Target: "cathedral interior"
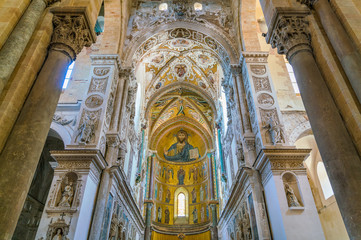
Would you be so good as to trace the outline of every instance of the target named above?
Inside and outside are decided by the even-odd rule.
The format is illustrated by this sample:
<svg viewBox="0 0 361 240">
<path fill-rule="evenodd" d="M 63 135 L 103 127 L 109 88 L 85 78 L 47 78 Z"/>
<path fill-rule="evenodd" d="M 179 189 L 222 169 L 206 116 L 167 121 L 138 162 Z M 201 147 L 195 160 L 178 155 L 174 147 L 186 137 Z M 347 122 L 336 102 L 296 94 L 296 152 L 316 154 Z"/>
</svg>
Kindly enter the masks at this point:
<svg viewBox="0 0 361 240">
<path fill-rule="evenodd" d="M 361 240 L 361 104 L 361 0 L 74 0 L 1 0 L 0 8 L 0 240 L 27 240 L 242 240 Z"/>
</svg>

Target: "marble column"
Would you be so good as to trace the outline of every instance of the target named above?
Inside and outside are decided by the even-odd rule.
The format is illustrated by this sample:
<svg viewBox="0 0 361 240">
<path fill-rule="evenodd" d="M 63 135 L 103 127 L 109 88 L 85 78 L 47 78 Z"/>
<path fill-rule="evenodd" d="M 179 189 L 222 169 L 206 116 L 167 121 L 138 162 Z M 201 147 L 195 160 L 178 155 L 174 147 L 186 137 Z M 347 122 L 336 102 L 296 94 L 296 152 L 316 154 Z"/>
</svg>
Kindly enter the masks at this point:
<svg viewBox="0 0 361 240">
<path fill-rule="evenodd" d="M 361 61 L 361 56 L 357 49 L 354 45 L 340 21 L 335 13 L 331 7 L 329 0 L 296 0 L 302 3 L 315 10 L 321 23 L 334 50 L 345 72 L 354 91 L 359 102 L 361 103 L 361 69 L 360 65 Z"/>
<path fill-rule="evenodd" d="M 1 93 L 6 84 L 15 68 L 27 45 L 46 7 L 51 4 L 58 1 L 56 0 L 32 0 L 27 8 L 0 51 L 0 93 Z"/>
<path fill-rule="evenodd" d="M 259 172 L 257 170 L 253 169 L 246 169 L 247 174 L 249 177 L 250 185 L 251 183 L 253 201 L 254 205 L 254 209 L 256 217 L 257 229 L 259 238 L 264 240 L 268 240 L 271 239 L 271 235 L 265 206 L 265 202 L 263 194 L 263 188 L 262 183 Z"/>
<path fill-rule="evenodd" d="M 0 239 L 7 239 L 11 238 L 23 205 L 49 130 L 62 88 L 63 82 L 69 63 L 75 59 L 76 55 L 80 52 L 84 45 L 89 46 L 95 40 L 90 29 L 84 9 L 71 9 L 73 11 L 65 12 L 70 9 L 61 8 L 61 11 L 55 8 L 53 21 L 54 27 L 54 31 L 48 56 L 32 88 L 0 156 L 0 176 L 7 176 L 0 179 L 0 210 L 2 213 L 0 217 Z M 77 29 L 76 34 L 73 29 Z"/>
<path fill-rule="evenodd" d="M 145 231 L 145 235 L 144 239 L 146 240 L 150 240 L 151 238 L 151 222 L 152 210 L 153 202 L 151 200 L 147 200 L 145 201 L 146 207 L 146 217 L 145 221 L 146 225 Z"/>
<path fill-rule="evenodd" d="M 107 146 L 108 146 L 106 154 L 106 162 L 108 163 L 108 167 L 102 173 L 100 184 L 97 197 L 95 209 L 91 226 L 89 238 L 92 239 L 100 239 L 103 223 L 105 216 L 108 199 L 109 194 L 112 184 L 112 173 L 118 166 L 116 162 L 119 150 L 120 141 L 118 134 L 107 134 Z"/>
<path fill-rule="evenodd" d="M 210 206 L 212 214 L 212 218 L 211 233 L 211 239 L 214 240 L 218 240 L 218 232 L 217 223 L 218 225 L 217 216 L 217 206 L 218 202 L 210 202 Z"/>
<path fill-rule="evenodd" d="M 311 35 L 308 29 L 308 22 L 306 19 L 307 12 L 290 12 L 276 9 L 274 20 L 270 26 L 267 36 L 267 42 L 278 49 L 278 53 L 285 54 L 293 67 L 298 85 L 300 89 L 301 95 L 311 126 L 331 183 L 339 208 L 349 235 L 351 239 L 361 239 L 361 229 L 358 224 L 361 222 L 361 192 L 360 188 L 361 178 L 361 161 L 353 142 L 347 130 L 319 69 L 312 53 L 311 42 Z"/>
</svg>

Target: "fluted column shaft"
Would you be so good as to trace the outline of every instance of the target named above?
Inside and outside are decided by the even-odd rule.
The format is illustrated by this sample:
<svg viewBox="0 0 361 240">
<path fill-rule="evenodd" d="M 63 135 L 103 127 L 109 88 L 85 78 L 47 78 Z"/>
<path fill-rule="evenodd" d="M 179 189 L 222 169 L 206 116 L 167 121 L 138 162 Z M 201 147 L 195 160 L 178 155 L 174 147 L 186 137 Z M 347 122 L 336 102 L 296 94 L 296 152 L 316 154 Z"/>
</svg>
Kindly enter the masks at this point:
<svg viewBox="0 0 361 240">
<path fill-rule="evenodd" d="M 41 154 L 60 95 L 67 68 L 69 64 L 81 50 L 84 45 L 90 45 L 93 39 L 86 25 L 85 16 L 81 13 L 70 15 L 63 14 L 57 15 L 54 12 L 54 32 L 50 49 L 46 60 L 32 88 L 17 120 L 2 152 L 0 156 L 0 177 L 0 198 L 0 239 L 10 239 L 16 226 L 19 217 L 38 162 Z M 80 40 L 73 35 L 73 23 L 78 26 L 78 37 L 83 38 Z"/>
<path fill-rule="evenodd" d="M 360 104 L 361 102 L 361 69 L 360 65 L 361 61 L 361 56 L 354 45 L 353 45 L 352 41 L 333 10 L 328 0 L 299 0 L 315 10 L 330 42 L 346 74 Z"/>
<path fill-rule="evenodd" d="M 361 228 L 358 226 L 361 221 L 361 192 L 360 188 L 361 178 L 361 161 L 356 149 L 323 78 L 313 55 L 310 42 L 311 36 L 308 30 L 308 22 L 305 14 L 298 13 L 276 12 L 278 16 L 267 37 L 272 46 L 277 48 L 279 53 L 285 54 L 293 67 L 296 78 L 301 94 L 302 99 L 320 152 L 328 174 L 342 216 L 349 235 L 351 239 L 361 239 Z"/>
</svg>

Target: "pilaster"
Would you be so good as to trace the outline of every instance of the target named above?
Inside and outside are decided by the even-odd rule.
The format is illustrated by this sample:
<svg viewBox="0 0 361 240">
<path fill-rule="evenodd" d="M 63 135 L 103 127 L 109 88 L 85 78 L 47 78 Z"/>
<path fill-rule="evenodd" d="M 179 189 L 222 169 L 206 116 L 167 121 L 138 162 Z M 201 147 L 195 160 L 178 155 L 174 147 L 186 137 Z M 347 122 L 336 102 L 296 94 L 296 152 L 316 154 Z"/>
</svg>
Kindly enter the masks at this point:
<svg viewBox="0 0 361 240">
<path fill-rule="evenodd" d="M 120 65 L 119 61 L 119 57 L 116 53 L 115 55 L 91 55 L 91 71 L 90 84 L 86 98 L 80 109 L 77 126 L 78 125 L 72 140 L 72 145 L 66 146 L 69 148 L 79 148 L 100 149 L 101 153 L 105 156 L 106 144 L 106 133 L 108 132 L 112 118 L 115 96 L 119 78 L 119 69 Z"/>
<path fill-rule="evenodd" d="M 309 156 L 310 149 L 271 148 L 266 148 L 261 151 L 254 166 L 260 173 L 263 186 L 268 213 L 274 239 L 324 239 L 324 235 L 308 180 L 306 170 L 302 162 Z"/>
<path fill-rule="evenodd" d="M 90 227 L 91 219 L 98 187 L 102 170 L 106 167 L 106 162 L 98 150 L 65 150 L 63 151 L 51 151 L 52 157 L 58 162 L 58 166 L 54 169 L 54 176 L 46 204 L 38 230 L 36 240 L 42 237 L 45 239 L 52 239 L 56 231 L 57 224 L 63 224 L 66 230 L 63 235 L 70 239 L 86 239 Z"/>
<path fill-rule="evenodd" d="M 272 145 L 282 146 L 287 145 L 287 140 L 285 135 L 282 117 L 278 103 L 276 93 L 272 81 L 267 61 L 268 53 L 264 52 L 242 52 L 243 76 L 245 91 L 250 116 L 250 120 L 253 134 L 255 135 L 255 142 L 256 154 L 258 154 L 261 149 L 266 146 L 274 146 Z M 247 136 L 249 142 L 251 140 L 250 136 Z"/>
</svg>

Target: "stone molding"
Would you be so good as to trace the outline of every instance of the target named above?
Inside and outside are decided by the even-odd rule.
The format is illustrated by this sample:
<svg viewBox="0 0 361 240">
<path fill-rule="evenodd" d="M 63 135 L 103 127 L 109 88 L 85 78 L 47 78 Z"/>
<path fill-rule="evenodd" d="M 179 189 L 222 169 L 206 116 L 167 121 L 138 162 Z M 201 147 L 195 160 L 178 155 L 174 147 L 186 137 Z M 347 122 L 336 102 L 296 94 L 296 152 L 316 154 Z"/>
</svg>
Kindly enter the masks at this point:
<svg viewBox="0 0 361 240">
<path fill-rule="evenodd" d="M 80 53 L 84 46 L 89 47 L 94 43 L 96 38 L 89 21 L 89 19 L 86 13 L 86 7 L 73 7 L 69 8 L 63 7 L 55 7 L 50 10 L 53 15 L 53 25 L 54 29 L 51 40 L 50 47 L 53 50 L 62 52 L 69 57 L 71 61 L 75 61 L 77 53 Z"/>
<path fill-rule="evenodd" d="M 91 63 L 93 65 L 112 65 L 116 64 L 117 66 L 118 71 L 119 71 L 123 68 L 121 68 L 121 63 L 120 58 L 118 54 L 100 54 L 96 55 L 90 55 Z"/>
<path fill-rule="evenodd" d="M 240 63 L 243 63 L 243 59 L 244 59 L 246 63 L 267 63 L 268 61 L 269 52 L 242 52 L 241 58 L 240 59 Z"/>
<path fill-rule="evenodd" d="M 297 2 L 301 2 L 299 3 L 304 4 L 310 8 L 311 8 L 319 1 L 317 0 L 297 0 Z"/>
<path fill-rule="evenodd" d="M 113 180 L 114 178 L 113 184 L 114 188 L 118 189 L 117 193 L 121 196 L 122 205 L 127 206 L 127 211 L 132 219 L 133 223 L 135 223 L 136 227 L 141 234 L 144 234 L 145 226 L 145 222 L 134 198 L 132 193 L 132 189 L 131 189 L 124 172 L 120 167 L 117 167 L 114 172 L 113 175 Z"/>
<path fill-rule="evenodd" d="M 265 35 L 267 43 L 271 44 L 272 48 L 277 48 L 277 52 L 280 54 L 285 54 L 288 60 L 291 62 L 293 56 L 297 53 L 301 51 L 308 51 L 312 52 L 311 43 L 311 34 L 309 30 L 309 23 L 306 18 L 309 14 L 309 10 L 298 9 L 290 8 L 276 8 L 274 15 L 269 26 L 269 32 Z"/>
<path fill-rule="evenodd" d="M 268 181 L 272 175 L 280 175 L 286 171 L 290 171 L 296 174 L 306 174 L 306 169 L 303 163 L 303 161 L 310 155 L 311 149 L 282 148 L 265 148 L 267 149 L 262 149 L 257 159 L 254 164 L 254 168 L 260 171 L 263 185 L 265 185 Z"/>
<path fill-rule="evenodd" d="M 107 164 L 104 158 L 101 153 L 97 150 L 63 150 L 59 151 L 50 151 L 51 155 L 59 164 L 55 170 L 56 171 L 67 171 L 71 170 L 77 172 L 84 173 L 88 173 L 92 177 L 95 182 L 99 182 L 102 170 L 106 168 Z"/>
<path fill-rule="evenodd" d="M 62 1 L 60 0 L 43 0 L 47 7 L 48 7 L 56 3 Z"/>
<path fill-rule="evenodd" d="M 221 229 L 223 228 L 229 223 L 236 212 L 242 201 L 244 201 L 244 197 L 250 193 L 251 191 L 250 178 L 250 174 L 247 172 L 251 169 L 250 168 L 242 167 L 239 173 L 234 181 L 230 190 L 230 193 L 229 198 L 225 205 L 225 207 L 221 213 L 220 216 L 218 224 L 218 228 Z"/>
</svg>

